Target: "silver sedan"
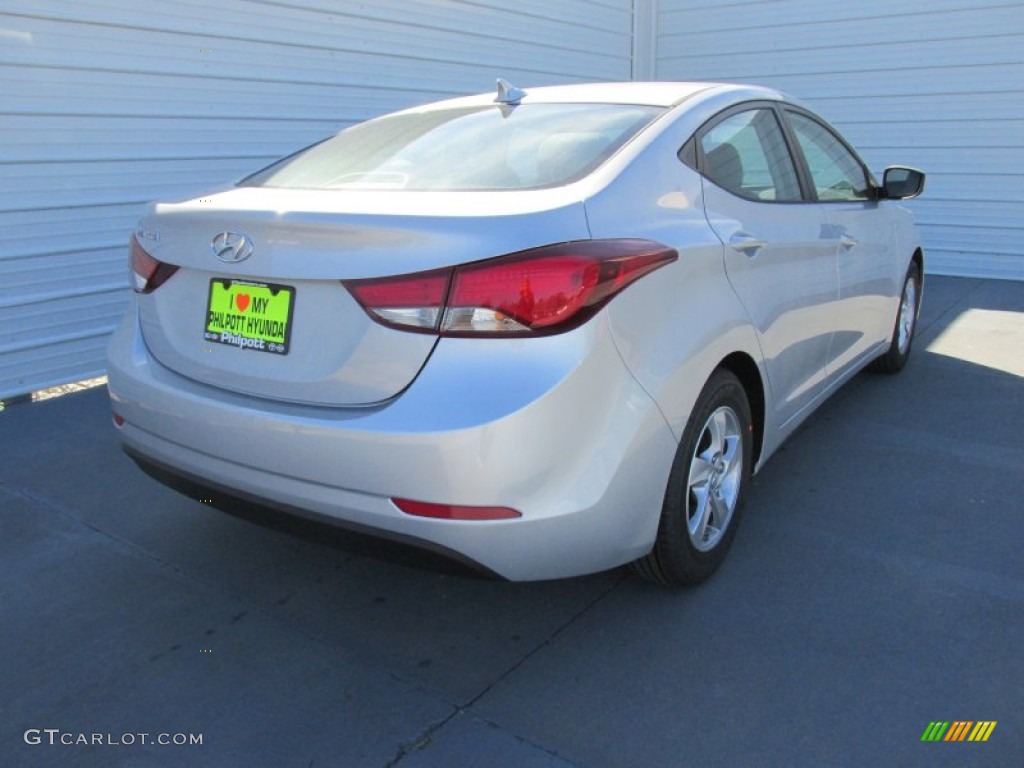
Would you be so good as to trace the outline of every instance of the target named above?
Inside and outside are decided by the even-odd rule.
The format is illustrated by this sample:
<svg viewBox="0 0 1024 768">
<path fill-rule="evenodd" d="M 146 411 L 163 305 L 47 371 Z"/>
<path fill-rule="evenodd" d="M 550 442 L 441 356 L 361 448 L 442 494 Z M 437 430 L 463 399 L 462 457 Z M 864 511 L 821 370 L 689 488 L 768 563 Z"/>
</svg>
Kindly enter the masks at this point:
<svg viewBox="0 0 1024 768">
<path fill-rule="evenodd" d="M 109 385 L 115 421 L 127 452 L 148 472 L 201 498 L 236 499 L 425 547 L 514 581 L 568 577 L 631 563 L 636 573 L 663 584 L 698 584 L 720 565 L 735 534 L 751 476 L 823 400 L 865 365 L 894 373 L 909 359 L 921 294 L 924 255 L 909 213 L 897 201 L 921 193 L 925 176 L 909 167 L 889 167 L 880 184 L 845 139 L 814 113 L 770 89 L 710 83 L 626 83 L 519 89 L 500 81 L 499 92 L 436 103 L 358 124 L 216 192 L 153 205 L 131 238 L 132 302 L 109 347 Z"/>
</svg>

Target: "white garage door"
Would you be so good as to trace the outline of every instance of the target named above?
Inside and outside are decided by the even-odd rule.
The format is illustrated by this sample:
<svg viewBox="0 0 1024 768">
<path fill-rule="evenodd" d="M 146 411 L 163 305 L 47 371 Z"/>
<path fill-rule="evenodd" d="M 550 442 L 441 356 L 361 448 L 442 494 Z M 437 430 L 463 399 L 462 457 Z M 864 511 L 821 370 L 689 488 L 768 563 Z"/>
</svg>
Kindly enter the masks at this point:
<svg viewBox="0 0 1024 768">
<path fill-rule="evenodd" d="M 659 0 L 656 71 L 659 79 L 709 79 L 757 83 L 776 87 L 808 103 L 843 130 L 878 174 L 888 164 L 909 164 L 929 172 L 925 196 L 909 203 L 922 227 L 929 272 L 1024 279 L 1024 3 L 975 0 L 788 0 L 735 2 L 728 0 Z"/>
<path fill-rule="evenodd" d="M 152 0 L 6 0 L 0 8 L 0 399 L 103 372 L 105 342 L 123 309 L 126 292 L 126 242 L 145 201 L 189 194 L 228 181 L 357 120 L 448 95 L 489 90 L 497 75 L 528 85 L 631 77 L 631 0 L 412 1 L 250 0 L 156 2 Z"/>
</svg>

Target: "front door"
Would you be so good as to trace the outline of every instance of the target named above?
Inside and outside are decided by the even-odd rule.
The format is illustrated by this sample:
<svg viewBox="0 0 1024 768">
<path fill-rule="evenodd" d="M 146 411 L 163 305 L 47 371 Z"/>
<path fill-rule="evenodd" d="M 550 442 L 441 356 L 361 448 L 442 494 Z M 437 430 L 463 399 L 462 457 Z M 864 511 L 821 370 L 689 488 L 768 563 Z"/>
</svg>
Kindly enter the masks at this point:
<svg viewBox="0 0 1024 768">
<path fill-rule="evenodd" d="M 862 365 L 866 356 L 890 338 L 897 299 L 902 287 L 902 270 L 896 268 L 891 246 L 897 239 L 895 218 L 874 200 L 867 170 L 854 152 L 820 121 L 802 112 L 787 109 L 786 114 L 796 140 L 801 149 L 816 196 L 825 214 L 827 233 L 836 246 L 838 257 L 839 300 L 834 308 L 835 331 L 828 355 L 828 371 L 831 378 L 839 377 Z"/>
</svg>

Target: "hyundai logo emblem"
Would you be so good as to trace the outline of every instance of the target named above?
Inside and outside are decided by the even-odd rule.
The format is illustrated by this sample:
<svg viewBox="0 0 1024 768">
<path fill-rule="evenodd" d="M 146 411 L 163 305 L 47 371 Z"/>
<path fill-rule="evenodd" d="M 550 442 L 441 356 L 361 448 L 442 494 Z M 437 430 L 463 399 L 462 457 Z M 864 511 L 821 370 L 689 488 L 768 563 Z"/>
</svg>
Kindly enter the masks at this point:
<svg viewBox="0 0 1024 768">
<path fill-rule="evenodd" d="M 212 241 L 212 250 L 216 257 L 224 263 L 236 263 L 246 259 L 253 253 L 253 247 L 249 239 L 246 235 L 236 232 L 227 231 L 217 234 Z"/>
</svg>

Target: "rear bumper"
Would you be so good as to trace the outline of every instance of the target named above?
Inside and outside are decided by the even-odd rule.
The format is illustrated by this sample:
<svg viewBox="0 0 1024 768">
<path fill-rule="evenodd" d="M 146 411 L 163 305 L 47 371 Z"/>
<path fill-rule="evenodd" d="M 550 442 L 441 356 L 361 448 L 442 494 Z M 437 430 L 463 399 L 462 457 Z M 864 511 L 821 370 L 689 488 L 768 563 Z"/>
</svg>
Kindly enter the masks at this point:
<svg viewBox="0 0 1024 768">
<path fill-rule="evenodd" d="M 572 333 L 538 339 L 500 341 L 443 339 L 417 379 L 402 395 L 374 407 L 330 408 L 281 403 L 232 394 L 182 377 L 156 363 L 144 345 L 134 312 L 129 312 L 109 348 L 109 385 L 113 408 L 125 421 L 120 434 L 129 452 L 175 473 L 268 504 L 452 554 L 514 581 L 572 576 L 612 568 L 647 553 L 653 541 L 676 443 L 660 412 L 623 365 L 601 316 Z M 508 506 L 523 513 L 520 519 L 487 521 L 436 520 L 405 515 L 390 501 L 396 497 L 469 506 Z"/>
<path fill-rule="evenodd" d="M 125 453 L 150 477 L 184 495 L 245 520 L 320 542 L 338 540 L 347 548 L 357 547 L 359 554 L 365 553 L 397 561 L 402 564 L 421 564 L 447 572 L 453 569 L 488 577 L 500 577 L 481 564 L 474 562 L 460 553 L 449 550 L 433 542 L 412 538 L 383 529 L 372 529 L 334 517 L 329 517 L 264 498 L 256 497 L 207 479 L 193 476 L 176 468 L 163 465 L 139 453 L 134 449 L 124 445 Z"/>
</svg>

